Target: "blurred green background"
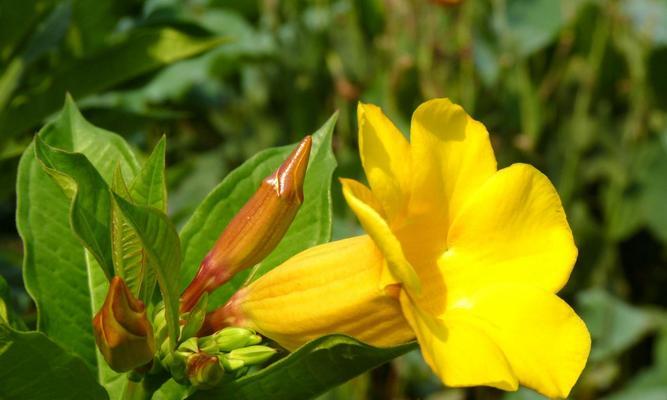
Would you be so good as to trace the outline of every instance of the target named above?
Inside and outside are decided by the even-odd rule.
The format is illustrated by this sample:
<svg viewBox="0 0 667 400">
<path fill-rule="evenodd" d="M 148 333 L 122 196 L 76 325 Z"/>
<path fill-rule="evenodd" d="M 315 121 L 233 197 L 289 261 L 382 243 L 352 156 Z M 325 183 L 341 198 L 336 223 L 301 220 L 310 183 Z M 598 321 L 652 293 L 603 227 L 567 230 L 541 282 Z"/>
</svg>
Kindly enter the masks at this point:
<svg viewBox="0 0 667 400">
<path fill-rule="evenodd" d="M 425 99 L 449 96 L 489 128 L 500 167 L 516 162 L 531 162 L 550 177 L 560 192 L 581 253 L 572 278 L 562 294 L 586 320 L 594 340 L 590 361 L 571 397 L 578 399 L 667 399 L 667 0 L 586 1 L 527 0 L 453 1 L 388 0 L 252 1 L 212 0 L 70 0 L 0 0 L 0 272 L 10 283 L 17 306 L 30 324 L 35 312 L 21 285 L 21 243 L 15 228 L 15 179 L 18 157 L 40 125 L 61 106 L 66 91 L 71 92 L 87 118 L 98 125 L 121 134 L 141 150 L 150 149 L 164 132 L 168 137 L 169 214 L 181 225 L 196 205 L 225 174 L 262 148 L 290 143 L 317 129 L 335 110 L 341 111 L 334 141 L 340 176 L 362 177 L 356 142 L 356 105 L 359 100 L 378 104 L 406 134 L 412 110 Z M 327 393 L 322 399 L 540 399 L 527 389 L 509 395 L 490 389 L 444 389 L 416 353 L 412 353 Z M 345 206 L 337 182 L 334 186 L 335 238 L 346 237 L 359 231 L 356 222 Z M 227 38 L 219 47 L 214 37 Z"/>
</svg>

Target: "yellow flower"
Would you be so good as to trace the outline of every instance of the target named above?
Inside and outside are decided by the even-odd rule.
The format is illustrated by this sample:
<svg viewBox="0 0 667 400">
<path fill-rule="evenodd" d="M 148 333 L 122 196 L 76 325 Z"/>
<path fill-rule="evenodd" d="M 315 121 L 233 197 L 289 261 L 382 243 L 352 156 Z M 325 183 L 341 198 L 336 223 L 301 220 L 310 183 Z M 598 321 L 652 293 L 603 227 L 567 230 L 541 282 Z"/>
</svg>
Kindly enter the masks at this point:
<svg viewBox="0 0 667 400">
<path fill-rule="evenodd" d="M 421 104 L 412 117 L 409 143 L 377 106 L 362 104 L 358 106 L 359 144 L 362 162 L 370 188 L 352 180 L 342 180 L 344 196 L 368 235 L 318 246 L 296 256 L 237 293 L 226 306 L 208 316 L 207 325 L 237 324 L 251 327 L 291 349 L 319 335 L 336 332 L 349 334 L 375 345 L 395 345 L 416 336 L 427 363 L 447 386 L 489 386 L 515 391 L 520 383 L 550 397 L 567 397 L 587 361 L 591 338 L 582 320 L 555 294 L 566 284 L 578 253 L 558 195 L 549 180 L 533 167 L 519 163 L 498 171 L 486 128 L 447 99 L 437 99 Z"/>
</svg>

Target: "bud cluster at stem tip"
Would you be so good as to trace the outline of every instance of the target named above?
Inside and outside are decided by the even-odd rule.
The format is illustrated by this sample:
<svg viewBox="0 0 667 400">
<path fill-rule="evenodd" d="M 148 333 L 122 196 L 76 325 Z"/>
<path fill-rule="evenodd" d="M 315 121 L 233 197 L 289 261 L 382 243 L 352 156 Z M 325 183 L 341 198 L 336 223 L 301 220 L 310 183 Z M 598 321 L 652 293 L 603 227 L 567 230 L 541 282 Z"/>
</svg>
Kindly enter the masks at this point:
<svg viewBox="0 0 667 400">
<path fill-rule="evenodd" d="M 258 344 L 263 340 L 251 330 L 242 328 L 226 328 L 212 335 L 200 338 L 194 337 L 188 339 L 181 343 L 173 353 L 162 360 L 163 365 L 168 369 L 175 380 L 184 384 L 188 383 L 197 388 L 209 388 L 215 386 L 226 376 L 239 377 L 246 373 L 249 367 L 264 363 L 278 351 L 270 347 Z"/>
<path fill-rule="evenodd" d="M 210 292 L 229 280 L 236 273 L 252 266 L 264 259 L 277 245 L 291 224 L 303 200 L 303 185 L 309 158 L 312 141 L 311 136 L 306 136 L 277 170 L 262 181 L 260 187 L 228 224 L 211 250 L 202 262 L 196 275 L 181 297 L 181 312 L 187 312 L 195 305 L 202 294 Z"/>
</svg>

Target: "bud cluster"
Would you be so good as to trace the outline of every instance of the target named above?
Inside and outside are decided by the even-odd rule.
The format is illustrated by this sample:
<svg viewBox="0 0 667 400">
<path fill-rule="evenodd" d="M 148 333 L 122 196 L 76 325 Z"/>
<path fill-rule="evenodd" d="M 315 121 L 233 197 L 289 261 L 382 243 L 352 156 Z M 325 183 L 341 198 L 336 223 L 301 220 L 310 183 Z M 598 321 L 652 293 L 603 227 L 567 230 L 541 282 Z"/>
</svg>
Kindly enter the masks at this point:
<svg viewBox="0 0 667 400">
<path fill-rule="evenodd" d="M 259 344 L 263 339 L 253 331 L 248 329 L 231 327 L 223 329 L 210 336 L 200 338 L 192 337 L 180 344 L 175 351 L 166 355 L 162 360 L 163 367 L 167 368 L 176 381 L 202 389 L 213 387 L 222 381 L 225 376 L 237 378 L 245 374 L 251 366 L 259 365 L 267 361 L 276 353 L 275 349 Z"/>
</svg>

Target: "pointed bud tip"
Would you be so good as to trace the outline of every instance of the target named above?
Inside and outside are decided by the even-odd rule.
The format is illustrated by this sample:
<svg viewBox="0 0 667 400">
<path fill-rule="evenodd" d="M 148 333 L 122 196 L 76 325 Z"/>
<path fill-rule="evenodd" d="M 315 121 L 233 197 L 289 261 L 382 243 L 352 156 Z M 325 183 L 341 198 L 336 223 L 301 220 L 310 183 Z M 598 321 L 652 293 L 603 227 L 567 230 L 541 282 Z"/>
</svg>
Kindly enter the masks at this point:
<svg viewBox="0 0 667 400">
<path fill-rule="evenodd" d="M 299 203 L 303 202 L 303 185 L 309 160 L 310 152 L 312 145 L 312 136 L 306 136 L 301 141 L 293 150 L 277 171 L 267 179 L 272 180 L 277 186 L 277 190 L 281 197 L 286 196 L 294 196 Z"/>
</svg>

